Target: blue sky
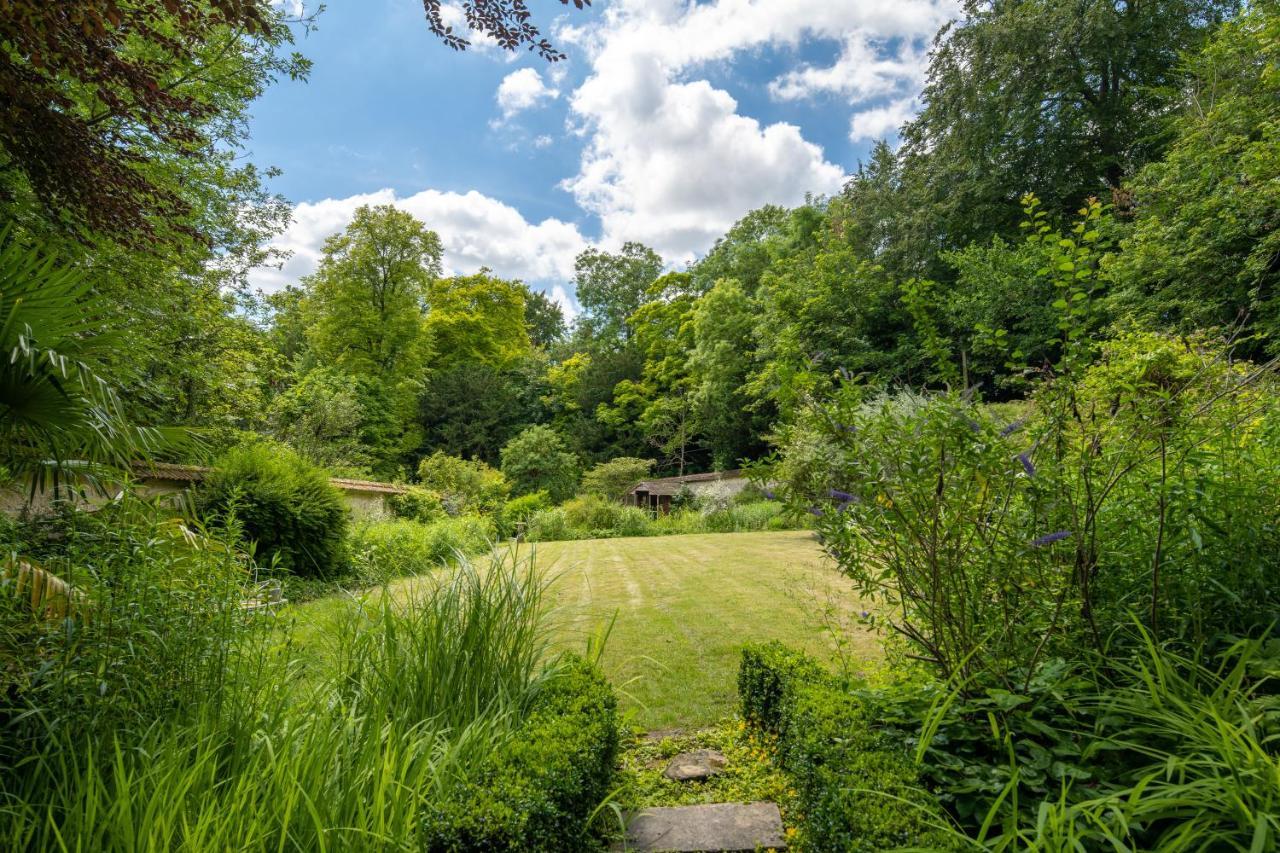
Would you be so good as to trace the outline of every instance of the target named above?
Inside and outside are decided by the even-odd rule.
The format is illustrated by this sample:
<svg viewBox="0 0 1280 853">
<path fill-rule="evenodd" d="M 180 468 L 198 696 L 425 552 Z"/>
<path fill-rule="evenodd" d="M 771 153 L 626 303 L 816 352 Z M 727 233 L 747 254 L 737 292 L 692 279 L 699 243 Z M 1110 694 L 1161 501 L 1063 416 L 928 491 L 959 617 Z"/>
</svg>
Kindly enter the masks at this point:
<svg viewBox="0 0 1280 853">
<path fill-rule="evenodd" d="M 900 0 L 891 6 L 866 0 L 600 0 L 585 13 L 545 0 L 530 3 L 541 27 L 570 58 L 553 66 L 526 52 L 514 56 L 482 42 L 463 54 L 446 49 L 426 28 L 420 0 L 331 0 L 313 32 L 299 36 L 297 47 L 315 63 L 309 82 L 277 82 L 254 107 L 249 149 L 255 162 L 284 169 L 271 186 L 296 204 L 294 224 L 276 242 L 294 254 L 281 270 L 262 270 L 254 282 L 273 289 L 312 271 L 324 236 L 343 227 L 361 203 L 394 203 L 416 214 L 442 236 L 448 271 L 467 274 L 481 266 L 534 283 L 572 310 L 571 259 L 586 246 L 616 247 L 629 238 L 646 242 L 677 267 L 698 256 L 742 214 L 765 203 L 796 204 L 808 193 L 832 193 L 881 135 L 893 139 L 895 127 L 916 109 L 929 40 L 955 10 L 952 0 Z M 462 25 L 459 8 L 446 6 L 446 14 Z"/>
</svg>

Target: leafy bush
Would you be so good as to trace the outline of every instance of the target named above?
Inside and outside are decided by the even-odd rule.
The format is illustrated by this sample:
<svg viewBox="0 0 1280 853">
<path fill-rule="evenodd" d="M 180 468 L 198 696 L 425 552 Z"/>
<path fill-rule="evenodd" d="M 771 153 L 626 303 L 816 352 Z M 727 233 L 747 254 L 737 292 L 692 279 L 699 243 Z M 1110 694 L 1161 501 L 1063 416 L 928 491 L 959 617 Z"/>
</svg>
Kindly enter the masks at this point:
<svg viewBox="0 0 1280 853">
<path fill-rule="evenodd" d="M 647 477 L 655 464 L 653 460 L 630 457 L 619 457 L 598 464 L 583 474 L 581 487 L 585 494 L 593 495 L 620 502 L 636 484 Z"/>
<path fill-rule="evenodd" d="M 772 734 L 781 734 L 785 720 L 789 717 L 790 692 L 797 684 L 823 681 L 826 675 L 821 666 L 809 656 L 791 649 L 777 641 L 761 644 L 749 644 L 743 649 L 737 684 L 742 717 L 750 724 Z"/>
<path fill-rule="evenodd" d="M 587 821 L 608 793 L 618 750 L 618 724 L 615 698 L 609 684 L 595 668 L 580 658 L 569 657 L 543 686 L 525 723 L 513 734 L 510 744 L 476 772 L 466 789 L 430 812 L 425 832 L 427 849 L 493 851 L 578 851 L 588 846 Z"/>
<path fill-rule="evenodd" d="M 589 495 L 578 497 L 562 505 L 567 525 L 591 536 L 638 536 L 646 534 L 650 520 L 648 514 L 640 509 Z"/>
<path fill-rule="evenodd" d="M 404 492 L 388 495 L 387 506 L 396 517 L 428 524 L 447 515 L 443 497 L 438 492 L 419 486 L 404 486 Z"/>
<path fill-rule="evenodd" d="M 512 499 L 505 504 L 499 516 L 498 523 L 499 532 L 504 536 L 511 536 L 526 529 L 532 516 L 549 508 L 551 504 L 549 497 L 546 492 L 539 491 Z"/>
<path fill-rule="evenodd" d="M 555 503 L 573 496 L 579 478 L 579 462 L 576 456 L 567 450 L 563 439 L 553 428 L 543 425 L 535 425 L 527 428 L 509 441 L 501 451 L 501 469 L 519 495 L 544 490 Z"/>
<path fill-rule="evenodd" d="M 917 847 L 933 850 L 957 849 L 956 838 L 932 796 L 920 786 L 916 768 L 902 741 L 881 730 L 879 717 L 861 694 L 846 689 L 809 658 L 776 642 L 744 648 L 738 681 L 743 717 L 751 724 L 778 737 L 778 752 L 784 767 L 793 776 L 802 814 L 800 828 L 806 849 L 823 850 L 875 851 L 899 847 Z"/>
<path fill-rule="evenodd" d="M 188 713 L 206 697 L 221 695 L 228 678 L 226 667 L 244 625 L 241 604 L 250 575 L 247 560 L 220 531 L 207 532 L 196 524 L 128 494 L 92 513 L 68 509 L 55 518 L 57 538 L 17 531 L 20 539 L 37 547 L 15 562 L 6 554 L 0 566 L 0 724 L 7 725 L 0 743 L 0 768 L 44 738 L 70 733 L 90 735 Z M 30 578 L 24 579 L 24 565 L 72 588 L 67 606 L 56 613 L 31 606 Z"/>
<path fill-rule="evenodd" d="M 566 541 L 581 538 L 576 531 L 569 526 L 564 509 L 560 507 L 553 507 L 532 513 L 529 517 L 526 529 L 526 539 L 531 542 Z"/>
<path fill-rule="evenodd" d="M 511 486 L 501 472 L 478 460 L 466 460 L 438 451 L 419 463 L 418 476 L 422 486 L 441 495 L 446 511 L 451 515 L 476 514 L 489 514 L 494 512 L 507 500 Z"/>
<path fill-rule="evenodd" d="M 196 494 L 196 508 L 210 524 L 234 527 L 246 540 L 256 544 L 255 558 L 263 565 L 276 564 L 295 574 L 312 577 L 330 577 L 338 573 L 345 562 L 344 539 L 347 523 L 347 510 L 341 493 L 331 485 L 325 472 L 307 463 L 293 451 L 277 444 L 255 443 L 235 448 L 220 458 Z"/>
<path fill-rule="evenodd" d="M 1274 583 L 1280 551 L 1280 399 L 1265 371 L 1253 371 L 1212 348 L 1150 335 L 1135 335 L 1107 343 L 1098 365 L 1078 370 L 1041 389 L 1029 420 L 1005 424 L 975 401 L 953 394 L 874 400 L 866 404 L 851 386 L 834 404 L 812 417 L 806 429 L 826 429 L 831 453 L 824 467 L 834 473 L 819 494 L 804 477 L 789 488 L 794 507 L 809 505 L 828 548 L 863 593 L 884 596 L 896 606 L 895 625 L 944 678 L 956 677 L 978 693 L 991 686 L 1020 693 L 1049 656 L 1075 657 L 1084 649 L 1100 653 L 1136 608 L 1158 636 L 1199 643 L 1219 634 L 1257 630 L 1280 612 Z"/>
<path fill-rule="evenodd" d="M 318 657 L 299 652 L 283 626 L 248 617 L 237 607 L 218 609 L 235 615 L 243 628 L 213 670 L 227 676 L 213 690 L 172 683 L 191 704 L 182 714 L 144 717 L 94 731 L 72 726 L 49 727 L 42 713 L 23 716 L 40 736 L 25 743 L 21 762 L 0 761 L 0 843 L 5 849 L 186 850 L 308 849 L 550 850 L 587 848 L 586 819 L 607 793 L 617 745 L 616 713 L 607 682 L 585 662 L 548 656 L 543 581 L 531 564 L 503 553 L 479 573 L 463 563 L 442 583 L 422 586 L 412 598 L 383 596 L 372 606 L 346 608 L 328 633 L 334 654 Z M 67 671 L 77 639 L 57 625 L 60 652 L 40 661 L 55 679 Z M 120 610 L 98 611 L 103 617 L 124 615 L 134 602 L 119 602 Z M 80 682 L 87 699 L 96 694 L 96 682 Z"/>
<path fill-rule="evenodd" d="M 494 538 L 494 527 L 491 521 L 475 516 L 462 516 L 455 518 L 443 518 L 427 524 L 406 520 L 380 520 L 363 522 L 353 525 L 349 539 L 349 548 L 358 579 L 366 585 L 381 583 L 392 578 L 429 572 L 463 556 L 481 553 L 487 550 Z"/>
</svg>

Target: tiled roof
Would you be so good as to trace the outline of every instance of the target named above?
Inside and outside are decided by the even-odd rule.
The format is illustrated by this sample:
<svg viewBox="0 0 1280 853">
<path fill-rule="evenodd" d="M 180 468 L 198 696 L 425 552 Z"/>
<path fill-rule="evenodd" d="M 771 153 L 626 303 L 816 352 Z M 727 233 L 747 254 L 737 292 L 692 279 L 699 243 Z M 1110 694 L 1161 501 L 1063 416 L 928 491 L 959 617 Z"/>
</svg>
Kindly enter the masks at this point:
<svg viewBox="0 0 1280 853">
<path fill-rule="evenodd" d="M 200 482 L 213 470 L 209 467 L 155 462 L 138 462 L 132 466 L 133 474 L 140 479 L 153 479 L 195 483 Z M 330 478 L 330 484 L 343 491 L 366 492 L 385 494 L 397 494 L 405 492 L 405 487 L 389 483 L 346 478 Z"/>
<path fill-rule="evenodd" d="M 650 494 L 665 495 L 673 495 L 678 493 L 683 486 L 695 483 L 740 479 L 745 475 L 740 468 L 723 471 L 653 479 L 642 481 L 632 488 L 631 492 L 642 490 Z"/>
</svg>

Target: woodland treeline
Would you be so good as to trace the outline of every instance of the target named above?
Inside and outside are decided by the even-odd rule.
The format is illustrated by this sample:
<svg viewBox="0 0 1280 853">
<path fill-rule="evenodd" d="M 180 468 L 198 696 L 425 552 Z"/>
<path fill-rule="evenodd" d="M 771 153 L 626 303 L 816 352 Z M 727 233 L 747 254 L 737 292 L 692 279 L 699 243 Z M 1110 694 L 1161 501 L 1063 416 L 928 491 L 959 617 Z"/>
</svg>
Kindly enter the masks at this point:
<svg viewBox="0 0 1280 853">
<path fill-rule="evenodd" d="M 979 387 L 987 399 L 1012 398 L 1059 356 L 1064 313 L 1081 315 L 1093 339 L 1131 328 L 1227 336 L 1241 357 L 1269 359 L 1278 344 L 1275 288 L 1280 271 L 1280 51 L 1275 3 L 1172 2 L 1059 4 L 1022 1 L 966 4 L 964 15 L 936 38 L 919 115 L 901 129 L 899 145 L 881 142 L 838 194 L 788 209 L 769 205 L 744 215 L 700 260 L 676 272 L 640 243 L 584 252 L 572 283 L 582 312 L 570 326 L 545 294 L 489 273 L 443 277 L 440 235 L 402 210 L 366 208 L 328 241 L 316 272 L 275 294 L 254 292 L 247 273 L 272 259 L 270 240 L 288 221 L 289 205 L 266 189 L 271 175 L 241 158 L 251 101 L 274 79 L 306 75 L 309 65 L 290 45 L 299 23 L 269 14 L 248 26 L 217 2 L 174 41 L 162 27 L 136 27 L 123 48 L 120 75 L 86 75 L 58 96 L 85 127 L 64 126 L 81 181 L 61 180 L 39 126 L 9 124 L 0 189 L 8 240 L 36 245 L 55 264 L 85 271 L 87 288 L 76 297 L 106 337 L 82 356 L 119 390 L 123 410 L 134 423 L 200 428 L 206 441 L 177 455 L 211 456 L 250 433 L 271 434 L 336 472 L 395 478 L 435 451 L 497 463 L 503 446 L 530 425 L 549 425 L 584 465 L 620 456 L 655 458 L 662 474 L 732 467 L 768 453 L 771 434 L 799 409 L 852 378 L 882 387 Z M 1078 285 L 1064 286 L 1058 267 L 1076 261 Z M 136 99 L 150 73 L 164 97 Z M 27 83 L 11 74 L 6 85 L 19 94 Z M 71 43 L 49 36 L 45 54 Z M 97 202 L 123 186 L 111 208 Z"/>
</svg>

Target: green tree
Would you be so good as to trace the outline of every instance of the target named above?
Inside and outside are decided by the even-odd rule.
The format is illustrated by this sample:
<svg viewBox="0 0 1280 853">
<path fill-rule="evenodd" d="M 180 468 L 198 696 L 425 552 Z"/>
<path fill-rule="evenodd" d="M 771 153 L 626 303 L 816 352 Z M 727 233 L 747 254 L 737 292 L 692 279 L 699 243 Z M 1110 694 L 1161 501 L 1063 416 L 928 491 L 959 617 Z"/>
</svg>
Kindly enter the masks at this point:
<svg viewBox="0 0 1280 853">
<path fill-rule="evenodd" d="M 378 377 L 412 389 L 418 387 L 431 351 L 424 314 L 429 288 L 441 273 L 441 244 L 438 236 L 409 214 L 388 205 L 358 208 L 346 230 L 327 238 L 317 272 L 305 280 L 308 341 L 321 363 L 337 366 L 352 373 Z"/>
<path fill-rule="evenodd" d="M 426 321 L 427 332 L 436 352 L 435 367 L 447 369 L 462 363 L 481 363 L 501 370 L 511 366 L 530 351 L 530 341 L 525 316 L 527 290 L 522 283 L 493 278 L 484 270 L 475 275 L 437 280 L 429 285 L 426 297 L 429 308 Z"/>
<path fill-rule="evenodd" d="M 545 349 L 563 340 L 567 331 L 564 315 L 559 305 L 539 291 L 528 289 L 525 300 L 525 319 L 530 340 L 533 345 Z"/>
<path fill-rule="evenodd" d="M 419 401 L 418 422 L 421 428 L 422 447 L 462 457 L 479 459 L 491 464 L 498 463 L 502 446 L 522 428 L 541 417 L 543 406 L 538 398 L 544 378 L 539 373 L 541 362 L 531 365 L 521 364 L 510 370 L 501 370 L 481 362 L 462 362 L 452 367 L 436 371 L 429 377 Z"/>
<path fill-rule="evenodd" d="M 1055 216 L 1075 211 L 1086 198 L 1119 189 L 1125 178 L 1161 156 L 1167 139 L 1163 117 L 1177 107 L 1186 78 L 1181 56 L 1202 46 L 1217 24 L 1238 6 L 1233 0 L 1162 0 L 1150 3 L 1091 0 L 1069 4 L 1038 0 L 966 0 L 962 20 L 942 30 L 932 55 L 920 115 L 904 127 L 901 181 L 907 196 L 901 229 L 915 248 L 916 262 L 911 268 L 893 271 L 894 275 L 937 274 L 936 252 L 1013 233 L 1018 220 L 1018 198 L 1033 192 Z"/>
<path fill-rule="evenodd" d="M 1188 62 L 1193 78 L 1184 109 L 1173 123 L 1174 137 L 1165 158 L 1142 169 L 1130 186 L 1136 199 L 1132 229 L 1108 273 L 1116 288 L 1116 310 L 1134 316 L 1145 324 L 1185 331 L 1197 328 L 1228 328 L 1239 335 L 1244 354 L 1280 353 L 1280 263 L 1280 110 L 1280 9 L 1271 2 L 1261 3 L 1222 28 L 1212 43 Z"/>
<path fill-rule="evenodd" d="M 467 513 L 486 514 L 495 512 L 505 503 L 510 493 L 511 485 L 501 472 L 478 460 L 467 460 L 438 451 L 419 462 L 418 477 L 422 486 L 437 493 L 442 497 L 446 510 L 453 516 Z"/>
<path fill-rule="evenodd" d="M 598 496 L 617 501 L 622 499 L 638 483 L 648 476 L 654 465 L 654 460 L 629 457 L 622 457 L 600 463 L 583 474 L 581 488 L 584 493 Z"/>
<path fill-rule="evenodd" d="M 339 474 L 373 475 L 389 478 L 396 475 L 403 448 L 399 442 L 402 431 L 392 411 L 390 395 L 378 379 L 349 374 L 335 368 L 316 368 L 304 374 L 296 383 L 273 400 L 269 416 L 272 432 L 310 461 Z"/>
<path fill-rule="evenodd" d="M 551 501 L 558 503 L 572 497 L 577 486 L 580 471 L 578 458 L 567 449 L 561 436 L 548 426 L 534 425 L 527 428 L 506 444 L 501 451 L 501 470 L 518 495 L 546 492 Z"/>
<path fill-rule="evenodd" d="M 699 301 L 692 317 L 694 347 L 689 360 L 693 403 L 700 432 L 704 434 L 712 456 L 712 466 L 718 470 L 733 468 L 743 459 L 759 455 L 763 449 L 762 426 L 750 413 L 751 400 L 744 389 L 752 367 L 751 354 L 754 347 L 755 306 L 736 279 L 722 279 Z"/>
<path fill-rule="evenodd" d="M 606 345 L 620 345 L 629 341 L 632 331 L 627 321 L 644 301 L 649 286 L 661 273 L 663 265 L 661 257 L 651 249 L 639 243 L 627 242 L 617 254 L 593 248 L 581 253 L 575 261 L 575 284 L 577 300 L 585 313 L 579 321 L 588 329 L 591 336 Z"/>
</svg>

